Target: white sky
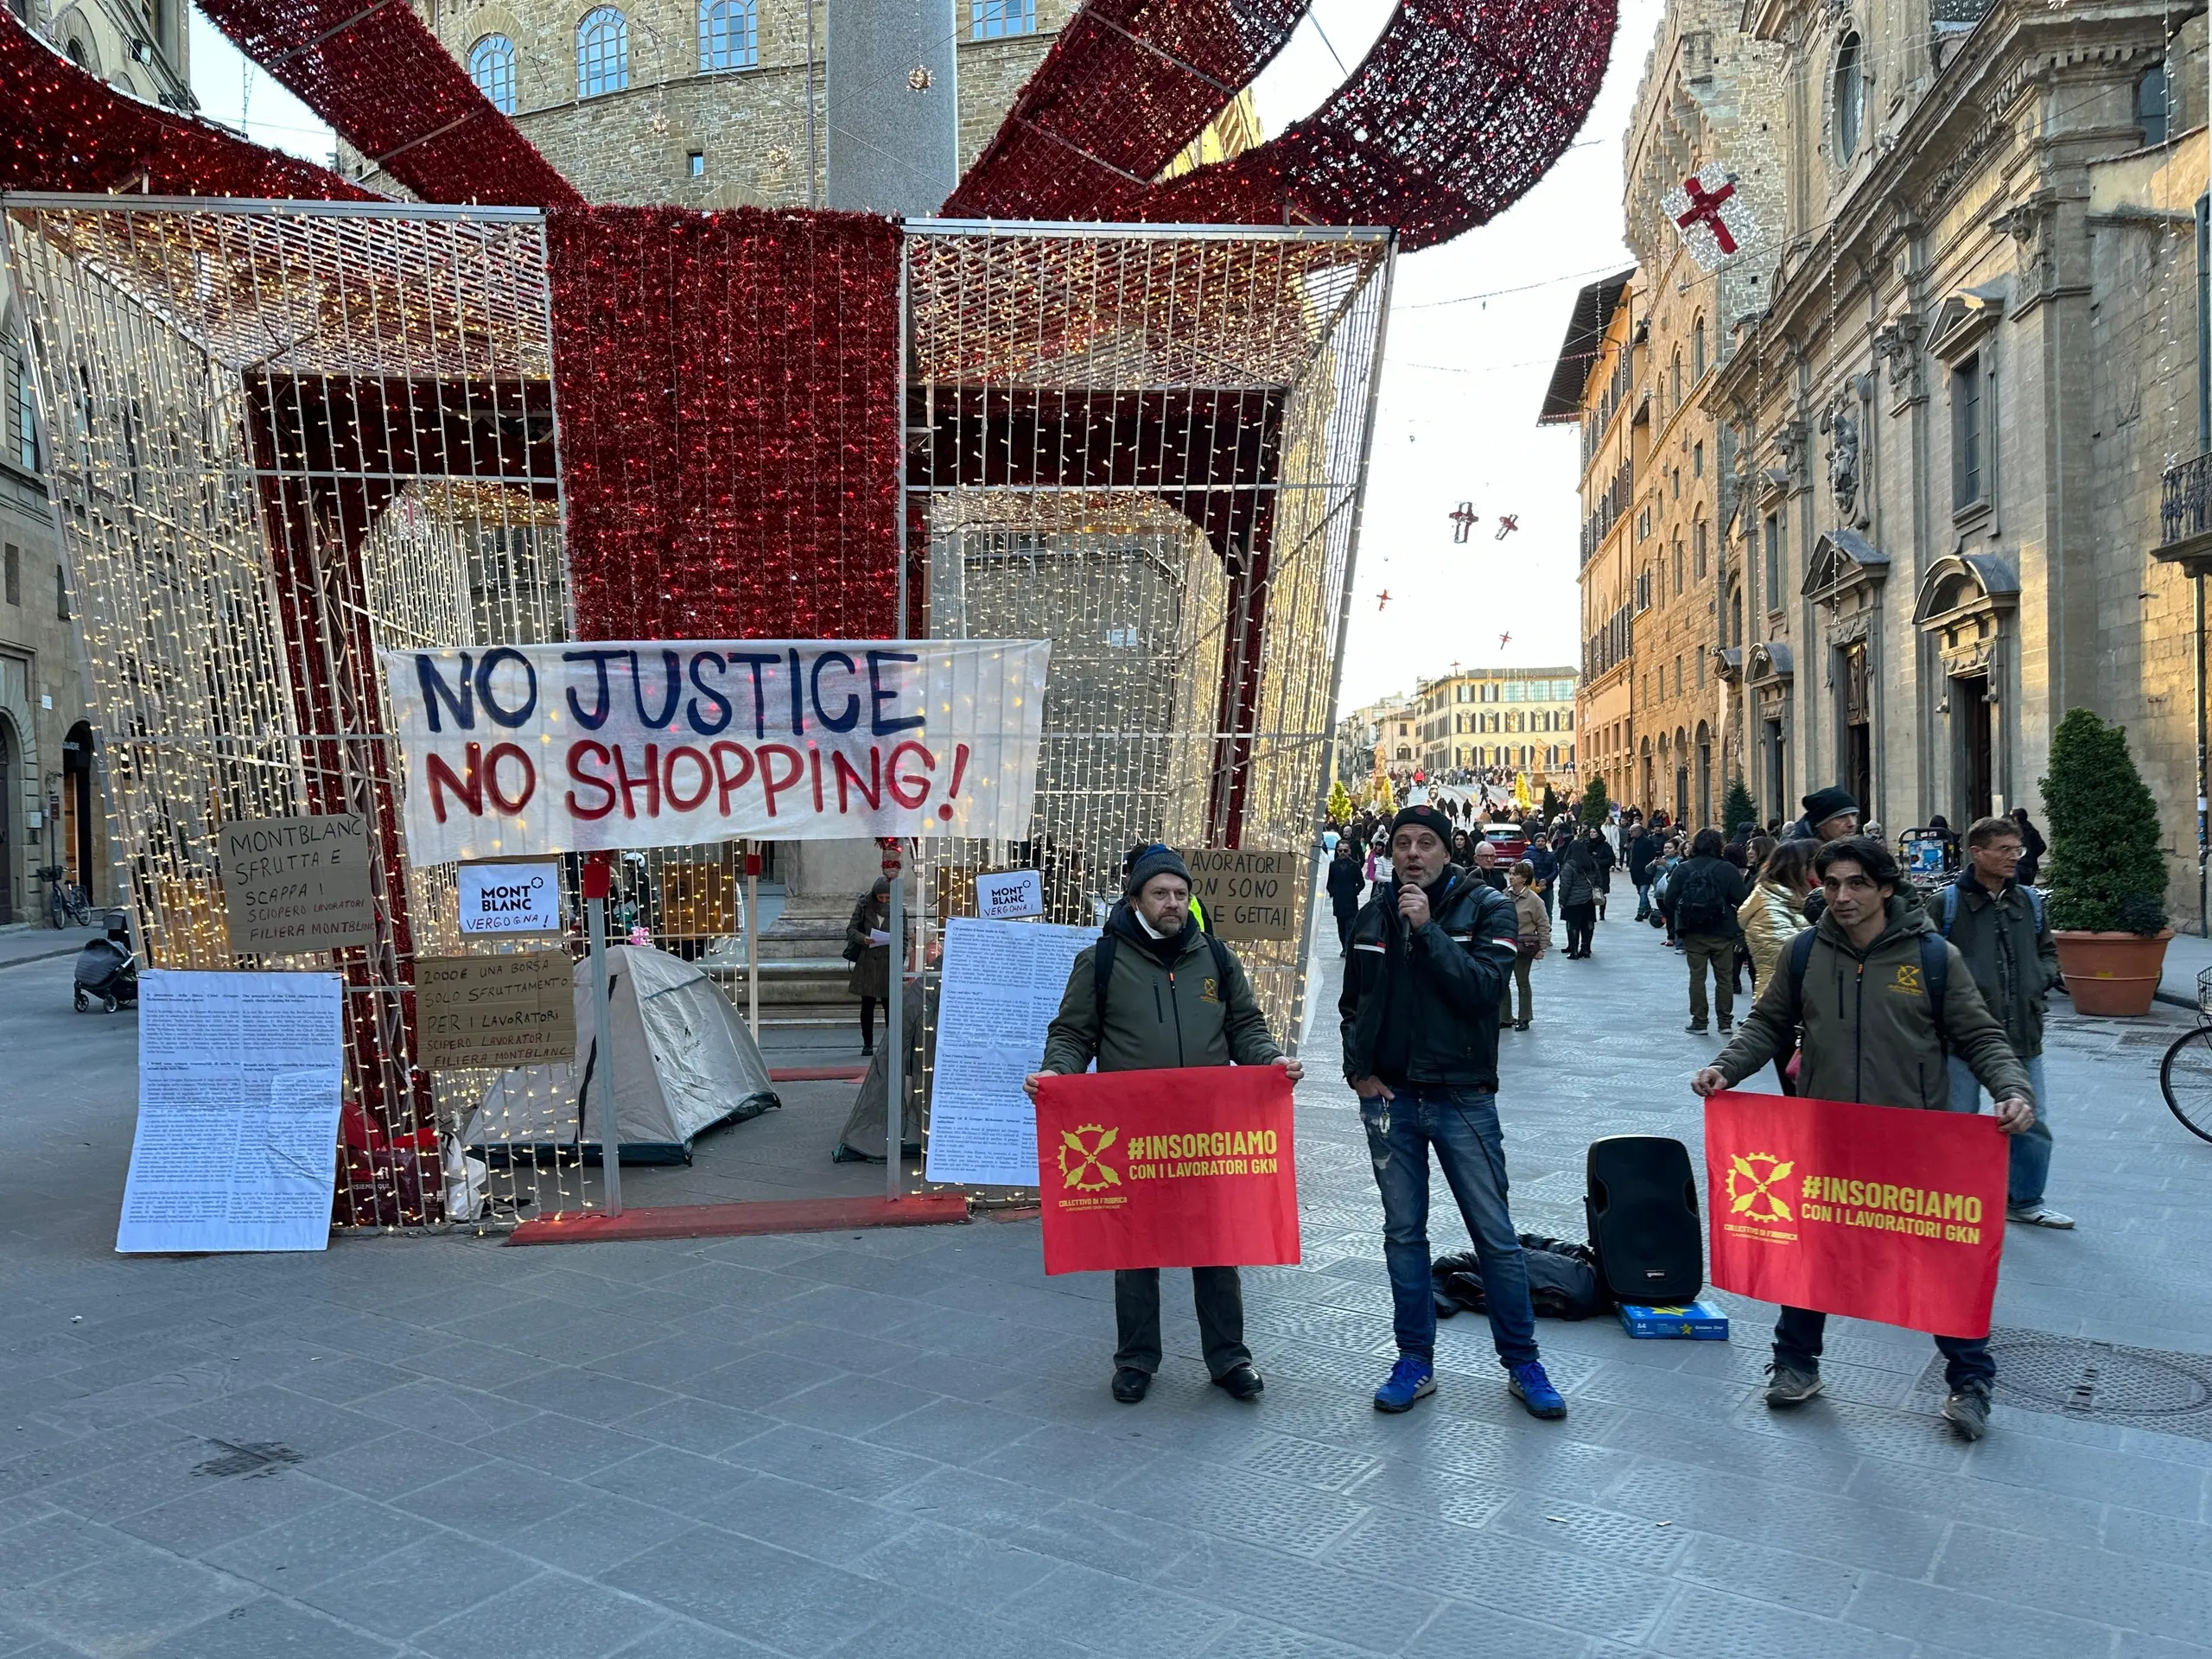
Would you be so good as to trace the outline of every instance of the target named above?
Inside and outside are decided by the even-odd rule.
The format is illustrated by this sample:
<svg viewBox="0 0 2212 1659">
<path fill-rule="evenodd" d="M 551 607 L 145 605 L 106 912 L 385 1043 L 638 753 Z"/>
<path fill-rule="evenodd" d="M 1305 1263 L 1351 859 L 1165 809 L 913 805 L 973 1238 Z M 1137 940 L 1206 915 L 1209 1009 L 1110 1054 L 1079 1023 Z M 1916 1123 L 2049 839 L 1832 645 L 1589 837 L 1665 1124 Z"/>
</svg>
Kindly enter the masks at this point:
<svg viewBox="0 0 2212 1659">
<path fill-rule="evenodd" d="M 1400 690 L 1451 665 L 1573 665 L 1579 662 L 1577 442 L 1572 427 L 1539 429 L 1535 423 L 1576 291 L 1591 280 L 1632 264 L 1621 238 L 1621 143 L 1648 48 L 1662 13 L 1661 0 L 1622 0 L 1620 29 L 1604 90 L 1577 143 L 1536 188 L 1497 220 L 1440 247 L 1402 258 L 1397 268 L 1340 707 L 1347 709 Z M 207 113 L 271 146 L 327 164 L 334 143 L 330 130 L 265 73 L 256 70 L 195 10 L 191 20 L 192 81 Z M 1363 55 L 1391 12 L 1395 0 L 1314 0 L 1310 16 L 1255 88 L 1265 130 L 1275 134 L 1319 105 Z M 1467 543 L 1455 546 L 1448 514 L 1463 499 L 1482 518 Z M 1519 531 L 1495 540 L 1499 514 L 1517 515 Z"/>
</svg>

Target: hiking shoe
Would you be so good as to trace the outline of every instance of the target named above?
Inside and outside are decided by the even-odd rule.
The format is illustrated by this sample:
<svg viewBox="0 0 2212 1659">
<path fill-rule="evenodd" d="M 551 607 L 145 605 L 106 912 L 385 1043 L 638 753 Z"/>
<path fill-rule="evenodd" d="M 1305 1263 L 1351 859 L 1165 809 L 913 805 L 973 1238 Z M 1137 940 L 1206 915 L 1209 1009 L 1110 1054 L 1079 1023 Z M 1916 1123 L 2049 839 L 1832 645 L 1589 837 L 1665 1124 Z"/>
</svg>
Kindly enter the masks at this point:
<svg viewBox="0 0 2212 1659">
<path fill-rule="evenodd" d="M 2031 1205 L 2008 1205 L 2006 1214 L 2009 1221 L 2056 1230 L 2072 1230 L 2075 1224 L 2074 1218 L 2037 1202 Z"/>
<path fill-rule="evenodd" d="M 1377 1410 L 1394 1414 L 1407 1411 L 1419 1399 L 1433 1394 L 1436 1387 L 1433 1366 L 1430 1361 L 1412 1355 L 1402 1355 L 1395 1362 L 1389 1379 L 1373 1393 L 1373 1404 Z"/>
<path fill-rule="evenodd" d="M 1777 1360 L 1767 1366 L 1768 1384 L 1764 1395 L 1765 1403 L 1770 1408 L 1790 1408 L 1804 1403 L 1821 1392 L 1824 1384 L 1817 1371 L 1805 1371 Z"/>
<path fill-rule="evenodd" d="M 1705 1022 L 1693 1020 L 1684 1027 L 1685 1031 L 1691 1034 L 1707 1034 L 1708 1028 Z"/>
<path fill-rule="evenodd" d="M 1146 1397 L 1152 1379 L 1151 1374 L 1136 1368 L 1125 1366 L 1116 1369 L 1111 1382 L 1111 1390 L 1114 1399 L 1122 1403 L 1139 1403 Z"/>
<path fill-rule="evenodd" d="M 1564 1419 L 1567 1414 L 1567 1407 L 1562 1396 L 1551 1383 L 1541 1363 L 1533 1360 L 1509 1369 L 1508 1392 L 1522 1402 L 1531 1415 L 1546 1420 Z"/>
<path fill-rule="evenodd" d="M 1244 1363 L 1233 1367 L 1230 1371 L 1212 1379 L 1214 1385 L 1224 1389 L 1235 1400 L 1247 1402 L 1256 1398 L 1263 1392 L 1264 1385 L 1262 1376 L 1249 1363 Z"/>
<path fill-rule="evenodd" d="M 1948 1394 L 1942 1410 L 1942 1415 L 1961 1438 L 1969 1441 L 1978 1441 L 1987 1431 L 1991 1406 L 1990 1390 L 1985 1384 L 1969 1383 Z"/>
</svg>

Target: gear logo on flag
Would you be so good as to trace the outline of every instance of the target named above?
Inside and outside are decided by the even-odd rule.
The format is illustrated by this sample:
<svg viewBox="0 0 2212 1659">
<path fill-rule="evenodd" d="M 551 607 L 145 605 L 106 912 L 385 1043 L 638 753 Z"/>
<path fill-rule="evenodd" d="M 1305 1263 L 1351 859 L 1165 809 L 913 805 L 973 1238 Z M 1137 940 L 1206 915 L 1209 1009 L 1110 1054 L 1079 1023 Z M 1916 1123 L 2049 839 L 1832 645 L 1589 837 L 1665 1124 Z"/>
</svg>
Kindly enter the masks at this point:
<svg viewBox="0 0 2212 1659">
<path fill-rule="evenodd" d="M 1687 247 L 1701 269 L 1711 270 L 1758 239 L 1758 224 L 1739 193 L 1729 170 L 1718 162 L 1708 163 L 1662 198 L 1662 207 L 1679 227 Z"/>
<path fill-rule="evenodd" d="M 1102 1160 L 1103 1155 L 1118 1140 L 1118 1129 L 1089 1123 L 1062 1132 L 1062 1144 L 1058 1153 L 1058 1165 L 1064 1179 L 1064 1186 L 1079 1192 L 1095 1192 L 1122 1185 L 1121 1175 Z"/>
<path fill-rule="evenodd" d="M 1739 1215 L 1755 1222 L 1785 1221 L 1795 1219 L 1789 1204 L 1770 1188 L 1794 1172 L 1794 1161 L 1779 1160 L 1774 1154 L 1755 1154 L 1732 1155 L 1725 1183 L 1732 1216 Z"/>
</svg>

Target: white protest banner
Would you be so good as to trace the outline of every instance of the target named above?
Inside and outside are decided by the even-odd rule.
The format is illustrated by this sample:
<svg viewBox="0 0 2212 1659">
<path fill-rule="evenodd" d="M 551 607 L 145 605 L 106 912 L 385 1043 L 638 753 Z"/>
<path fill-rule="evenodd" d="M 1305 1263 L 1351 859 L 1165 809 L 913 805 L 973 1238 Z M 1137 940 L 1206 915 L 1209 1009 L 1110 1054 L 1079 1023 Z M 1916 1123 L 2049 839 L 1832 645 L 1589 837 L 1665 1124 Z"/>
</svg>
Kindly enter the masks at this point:
<svg viewBox="0 0 2212 1659">
<path fill-rule="evenodd" d="M 1022 1080 L 1041 1064 L 1047 1027 L 1058 1011 L 1075 957 L 1100 936 L 1088 928 L 955 918 L 946 921 L 925 1177 L 933 1182 L 1034 1186 L 1038 1178 L 1034 1109 L 1022 1090 Z"/>
<path fill-rule="evenodd" d="M 459 927 L 463 936 L 486 936 L 560 933 L 563 930 L 558 861 L 463 863 L 457 869 Z"/>
<path fill-rule="evenodd" d="M 408 849 L 416 863 L 720 842 L 732 838 L 840 839 L 942 835 L 1021 840 L 1030 830 L 1050 641 L 874 641 L 579 643 L 383 652 L 385 683 L 404 753 Z"/>
<path fill-rule="evenodd" d="M 976 878 L 977 917 L 983 919 L 1005 920 L 1043 915 L 1044 905 L 1040 872 L 1034 870 L 982 871 Z"/>
<path fill-rule="evenodd" d="M 333 973 L 149 971 L 140 980 L 138 1116 L 117 1237 L 118 1253 L 321 1250 L 328 1241 L 342 1074 L 342 980 Z"/>
</svg>

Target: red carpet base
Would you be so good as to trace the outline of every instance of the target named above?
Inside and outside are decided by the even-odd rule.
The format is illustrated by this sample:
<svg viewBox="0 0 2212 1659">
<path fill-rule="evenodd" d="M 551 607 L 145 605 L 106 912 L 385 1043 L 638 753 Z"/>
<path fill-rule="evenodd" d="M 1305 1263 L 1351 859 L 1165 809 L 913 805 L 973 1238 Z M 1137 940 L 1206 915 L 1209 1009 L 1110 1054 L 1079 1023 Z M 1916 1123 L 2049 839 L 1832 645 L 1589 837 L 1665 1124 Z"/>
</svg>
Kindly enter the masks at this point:
<svg viewBox="0 0 2212 1659">
<path fill-rule="evenodd" d="M 505 1241 L 512 1246 L 777 1234 L 962 1223 L 969 1217 L 965 1194 L 928 1193 L 893 1201 L 880 1198 L 831 1198 L 632 1209 L 614 1218 L 598 1213 L 548 1217 L 523 1223 Z"/>
</svg>

